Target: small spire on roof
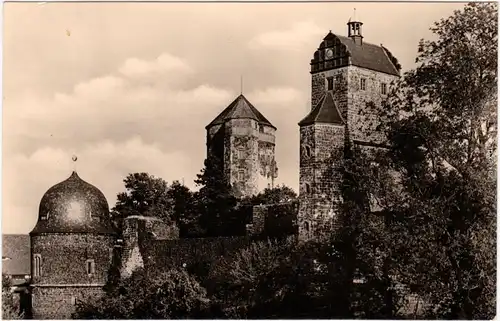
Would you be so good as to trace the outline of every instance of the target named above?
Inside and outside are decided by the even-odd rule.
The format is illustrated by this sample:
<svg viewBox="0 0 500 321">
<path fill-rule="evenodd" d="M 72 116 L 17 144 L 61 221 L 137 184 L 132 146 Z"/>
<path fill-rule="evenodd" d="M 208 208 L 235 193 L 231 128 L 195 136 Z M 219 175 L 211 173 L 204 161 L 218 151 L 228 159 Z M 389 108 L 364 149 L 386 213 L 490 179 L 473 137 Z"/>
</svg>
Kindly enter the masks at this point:
<svg viewBox="0 0 500 321">
<path fill-rule="evenodd" d="M 353 21 L 356 21 L 356 8 L 354 8 L 353 17 Z"/>
<path fill-rule="evenodd" d="M 244 76 L 240 75 L 240 95 L 244 94 L 243 93 L 243 77 Z"/>
<path fill-rule="evenodd" d="M 78 159 L 76 155 L 74 155 L 72 156 L 73 166 L 73 171 L 76 172 L 76 162 Z"/>
</svg>

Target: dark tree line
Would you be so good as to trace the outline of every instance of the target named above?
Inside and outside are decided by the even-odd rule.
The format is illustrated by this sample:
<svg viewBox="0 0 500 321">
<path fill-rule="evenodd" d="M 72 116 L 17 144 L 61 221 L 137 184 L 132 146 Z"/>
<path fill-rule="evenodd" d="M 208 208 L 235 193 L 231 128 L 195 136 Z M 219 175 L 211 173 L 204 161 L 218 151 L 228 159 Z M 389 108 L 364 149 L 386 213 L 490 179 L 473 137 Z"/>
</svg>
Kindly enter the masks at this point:
<svg viewBox="0 0 500 321">
<path fill-rule="evenodd" d="M 267 204 L 278 204 L 295 200 L 297 196 L 293 190 L 286 186 L 279 186 L 273 189 L 268 188 L 255 196 L 243 198 L 237 198 L 234 194 L 233 190 L 222 170 L 221 160 L 213 156 L 209 156 L 204 162 L 204 167 L 196 177 L 195 184 L 199 187 L 199 191 L 192 191 L 177 180 L 169 184 L 163 179 L 144 173 L 135 173 L 127 176 L 124 181 L 126 191 L 118 194 L 116 204 L 112 211 L 112 217 L 118 230 L 121 231 L 123 218 L 133 215 L 155 216 L 160 218 L 168 224 L 175 224 L 179 227 L 181 237 L 231 236 L 235 233 L 241 234 L 244 227 L 239 209 L 243 206 L 247 206 Z"/>
</svg>

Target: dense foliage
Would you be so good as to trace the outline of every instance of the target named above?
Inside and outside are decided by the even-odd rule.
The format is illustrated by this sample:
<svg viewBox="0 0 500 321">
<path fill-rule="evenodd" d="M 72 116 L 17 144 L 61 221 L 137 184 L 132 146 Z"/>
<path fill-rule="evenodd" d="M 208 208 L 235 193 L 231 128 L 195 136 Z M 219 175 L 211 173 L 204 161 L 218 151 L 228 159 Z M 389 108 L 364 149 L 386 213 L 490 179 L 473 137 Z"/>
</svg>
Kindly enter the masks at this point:
<svg viewBox="0 0 500 321">
<path fill-rule="evenodd" d="M 23 319 L 23 315 L 18 312 L 20 312 L 19 301 L 17 303 L 11 290 L 12 283 L 10 277 L 2 273 L 2 302 L 1 300 L 2 306 L 2 319 L 8 320 L 12 320 Z"/>
<path fill-rule="evenodd" d="M 407 286 L 425 302 L 425 312 L 428 318 L 492 318 L 495 313 L 496 173 L 497 40 L 497 28 L 496 3 L 474 3 L 435 24 L 432 30 L 438 38 L 432 41 L 421 41 L 417 59 L 418 67 L 406 74 L 381 109 L 374 105 L 369 112 L 378 114 L 380 131 L 386 134 L 388 149 L 357 156 L 359 164 L 365 158 L 365 162 L 353 170 L 363 181 L 365 205 L 369 197 L 376 201 L 386 222 L 377 237 L 385 249 L 381 251 L 381 266 L 387 270 L 388 286 L 395 281 Z M 361 203 L 356 202 L 360 212 L 370 212 L 359 207 Z"/>
<path fill-rule="evenodd" d="M 103 297 L 90 302 L 79 302 L 76 313 L 72 317 L 79 319 L 177 319 L 202 317 L 209 306 L 209 301 L 206 295 L 206 290 L 192 277 L 186 271 L 173 269 L 162 272 L 156 271 L 147 273 L 143 270 L 135 271 L 129 278 L 124 280 Z"/>
<path fill-rule="evenodd" d="M 234 195 L 231 186 L 223 172 L 222 160 L 210 154 L 204 163 L 205 167 L 202 169 L 201 173 L 197 175 L 195 182 L 200 188 L 197 194 L 196 201 L 196 207 L 199 217 L 199 223 L 205 230 L 205 236 L 223 236 L 233 234 L 232 228 L 236 219 L 234 215 L 233 210 L 237 203 L 237 199 Z"/>
<path fill-rule="evenodd" d="M 254 196 L 245 198 L 239 202 L 243 205 L 267 205 L 285 203 L 291 202 L 297 199 L 297 195 L 295 191 L 289 187 L 284 185 L 283 185 L 272 188 L 267 188 L 258 194 Z"/>
</svg>

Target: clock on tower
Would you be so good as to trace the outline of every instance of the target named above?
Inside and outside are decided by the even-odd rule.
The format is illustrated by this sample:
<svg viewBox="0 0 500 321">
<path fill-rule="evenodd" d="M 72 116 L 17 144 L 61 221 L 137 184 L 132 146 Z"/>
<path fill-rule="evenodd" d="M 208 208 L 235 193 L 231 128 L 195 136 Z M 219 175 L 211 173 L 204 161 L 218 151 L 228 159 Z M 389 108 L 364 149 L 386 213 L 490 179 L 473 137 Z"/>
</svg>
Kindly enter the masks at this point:
<svg viewBox="0 0 500 321">
<path fill-rule="evenodd" d="M 331 48 L 327 48 L 329 49 L 326 49 L 325 55 L 327 59 L 331 59 L 333 56 L 333 50 Z"/>
</svg>

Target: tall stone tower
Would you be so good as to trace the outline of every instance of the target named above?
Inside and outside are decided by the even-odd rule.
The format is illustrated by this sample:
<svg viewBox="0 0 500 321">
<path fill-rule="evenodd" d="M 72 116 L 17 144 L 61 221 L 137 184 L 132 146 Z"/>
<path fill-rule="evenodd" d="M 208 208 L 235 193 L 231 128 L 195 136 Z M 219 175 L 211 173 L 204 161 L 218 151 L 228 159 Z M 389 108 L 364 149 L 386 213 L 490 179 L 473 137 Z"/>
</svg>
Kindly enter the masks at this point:
<svg viewBox="0 0 500 321">
<path fill-rule="evenodd" d="M 275 157 L 275 136 L 276 128 L 241 94 L 207 126 L 207 155 L 215 155 L 223 162 L 224 172 L 230 183 L 238 196 L 249 196 L 254 195 L 268 187 L 273 187 L 277 172 Z"/>
<path fill-rule="evenodd" d="M 92 185 L 80 179 L 75 171 L 68 179 L 50 188 L 41 199 L 37 224 L 30 234 L 31 242 L 31 264 L 32 283 L 33 315 L 35 319 L 69 319 L 75 308 L 77 301 L 102 295 L 112 261 L 112 252 L 115 239 L 115 232 L 110 221 L 108 203 L 102 192 Z"/>
<path fill-rule="evenodd" d="M 311 100 L 312 104 L 310 113 L 299 123 L 300 129 L 300 187 L 299 194 L 300 202 L 298 219 L 300 239 L 305 240 L 317 235 L 321 228 L 332 228 L 329 224 L 334 224 L 336 212 L 333 205 L 339 196 L 340 178 L 335 168 L 335 157 L 342 157 L 341 151 L 346 141 L 363 146 L 378 146 L 381 138 L 372 128 L 365 127 L 372 122 L 371 116 L 360 113 L 369 103 L 380 104 L 388 92 L 389 85 L 399 78 L 400 67 L 397 61 L 385 47 L 368 43 L 363 40 L 362 29 L 362 22 L 349 20 L 347 37 L 334 34 L 330 31 L 320 44 L 313 57 L 310 70 L 312 82 Z"/>
</svg>

